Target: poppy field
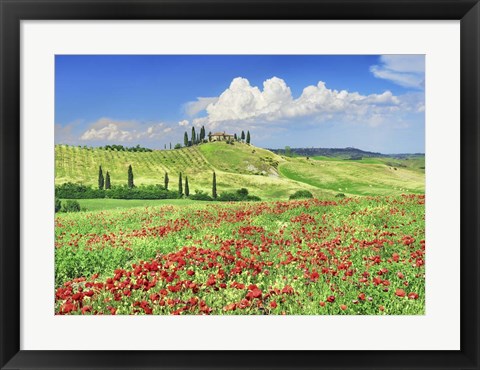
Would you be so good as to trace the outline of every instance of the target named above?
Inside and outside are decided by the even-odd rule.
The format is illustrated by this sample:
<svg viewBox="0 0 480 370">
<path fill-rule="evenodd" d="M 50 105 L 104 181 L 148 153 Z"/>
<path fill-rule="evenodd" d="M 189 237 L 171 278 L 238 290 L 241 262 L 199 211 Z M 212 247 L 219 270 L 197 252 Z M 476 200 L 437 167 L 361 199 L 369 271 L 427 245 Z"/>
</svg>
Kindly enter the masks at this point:
<svg viewBox="0 0 480 370">
<path fill-rule="evenodd" d="M 425 315 L 425 195 L 399 195 L 394 196 L 358 197 L 327 200 L 317 199 L 244 203 L 194 203 L 188 204 L 60 214 L 55 215 L 55 313 L 61 315 L 122 315 L 143 314 L 166 315 L 176 314 L 189 315 L 207 314 L 216 315 Z"/>
</svg>

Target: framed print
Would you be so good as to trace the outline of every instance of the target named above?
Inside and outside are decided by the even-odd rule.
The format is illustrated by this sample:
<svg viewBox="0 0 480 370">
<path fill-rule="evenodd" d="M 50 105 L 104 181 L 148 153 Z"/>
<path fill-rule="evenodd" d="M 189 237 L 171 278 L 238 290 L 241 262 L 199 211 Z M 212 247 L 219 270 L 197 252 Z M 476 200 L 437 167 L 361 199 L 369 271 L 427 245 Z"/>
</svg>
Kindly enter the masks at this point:
<svg viewBox="0 0 480 370">
<path fill-rule="evenodd" d="M 1 222 L 1 369 L 46 368 L 379 368 L 423 368 L 478 369 L 478 265 L 478 196 L 479 6 L 476 1 L 315 1 L 140 2 L 16 1 L 0 0 L 2 25 L 1 64 L 2 213 Z"/>
</svg>

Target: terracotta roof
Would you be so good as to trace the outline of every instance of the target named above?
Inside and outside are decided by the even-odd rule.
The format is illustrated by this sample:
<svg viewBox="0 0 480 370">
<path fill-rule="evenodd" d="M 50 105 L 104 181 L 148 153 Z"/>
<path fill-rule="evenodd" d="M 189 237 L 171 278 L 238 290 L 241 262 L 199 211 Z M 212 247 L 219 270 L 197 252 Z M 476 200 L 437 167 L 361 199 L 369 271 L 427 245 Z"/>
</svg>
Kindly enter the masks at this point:
<svg viewBox="0 0 480 370">
<path fill-rule="evenodd" d="M 211 136 L 234 136 L 234 135 L 223 133 L 225 132 L 219 132 L 211 134 Z"/>
</svg>

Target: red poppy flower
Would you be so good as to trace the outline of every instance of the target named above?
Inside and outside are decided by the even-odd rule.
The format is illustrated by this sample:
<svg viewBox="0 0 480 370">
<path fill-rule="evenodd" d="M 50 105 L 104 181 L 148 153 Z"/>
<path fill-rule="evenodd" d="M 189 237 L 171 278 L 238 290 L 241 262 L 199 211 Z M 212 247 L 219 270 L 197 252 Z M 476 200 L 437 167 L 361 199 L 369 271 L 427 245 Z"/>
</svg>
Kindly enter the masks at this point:
<svg viewBox="0 0 480 370">
<path fill-rule="evenodd" d="M 230 303 L 232 304 L 229 304 L 223 308 L 225 312 L 226 311 L 234 311 L 236 308 L 236 304 L 234 303 Z"/>
<path fill-rule="evenodd" d="M 256 288 L 252 290 L 252 294 L 253 298 L 260 298 L 262 295 L 262 291 L 260 289 Z"/>
<path fill-rule="evenodd" d="M 333 296 L 329 296 L 327 299 L 328 302 L 331 303 L 335 302 L 335 296 L 331 295 Z"/>
<path fill-rule="evenodd" d="M 83 298 L 83 294 L 81 293 L 77 293 L 73 295 L 72 298 L 74 300 L 78 301 L 82 299 Z"/>
<path fill-rule="evenodd" d="M 91 312 L 92 307 L 90 306 L 83 306 L 81 310 L 82 314 L 85 314 L 87 312 Z"/>
<path fill-rule="evenodd" d="M 414 300 L 418 299 L 419 295 L 417 293 L 413 292 L 412 292 L 408 294 L 408 298 L 410 299 L 414 299 Z"/>
<path fill-rule="evenodd" d="M 404 290 L 402 289 L 397 288 L 395 294 L 396 296 L 401 297 L 405 297 L 406 294 Z"/>
<path fill-rule="evenodd" d="M 341 305 L 340 306 L 341 310 L 343 310 L 343 311 L 347 309 L 347 306 L 343 304 Z"/>
</svg>

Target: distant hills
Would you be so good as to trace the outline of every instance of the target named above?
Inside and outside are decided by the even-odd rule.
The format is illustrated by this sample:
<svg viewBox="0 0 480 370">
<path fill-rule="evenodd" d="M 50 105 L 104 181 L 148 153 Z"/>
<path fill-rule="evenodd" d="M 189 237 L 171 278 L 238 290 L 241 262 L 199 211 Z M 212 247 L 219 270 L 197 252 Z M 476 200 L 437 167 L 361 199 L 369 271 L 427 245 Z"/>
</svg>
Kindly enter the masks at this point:
<svg viewBox="0 0 480 370">
<path fill-rule="evenodd" d="M 315 148 L 311 147 L 309 148 L 290 148 L 292 155 L 304 156 L 313 157 L 317 156 L 334 157 L 345 157 L 345 159 L 377 158 L 387 157 L 394 158 L 404 158 L 410 156 L 421 156 L 425 153 L 406 153 L 386 154 L 375 152 L 366 151 L 352 147 L 342 148 Z M 267 149 L 277 154 L 285 155 L 285 149 Z"/>
</svg>

